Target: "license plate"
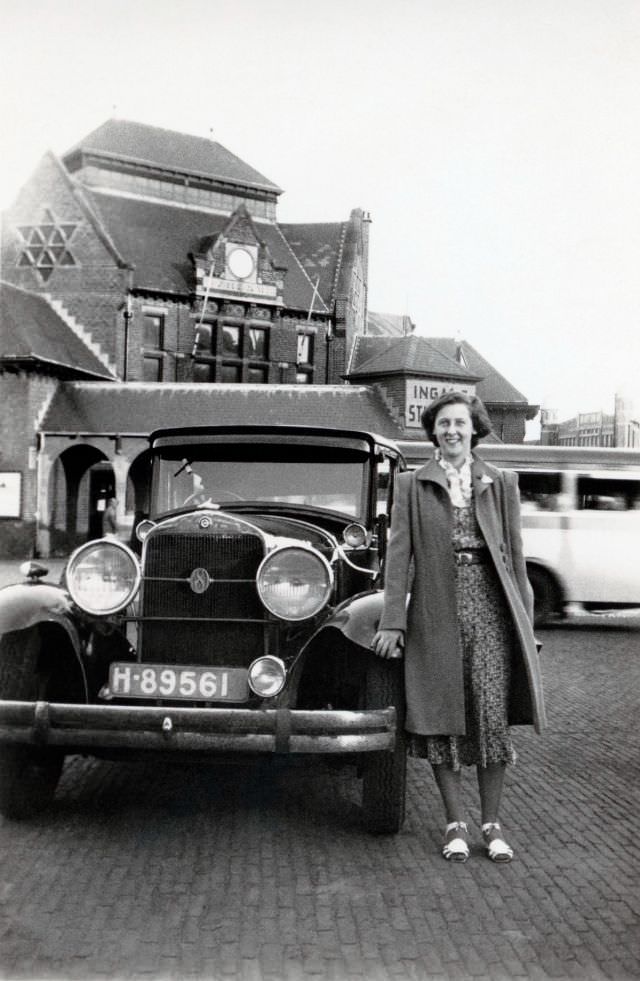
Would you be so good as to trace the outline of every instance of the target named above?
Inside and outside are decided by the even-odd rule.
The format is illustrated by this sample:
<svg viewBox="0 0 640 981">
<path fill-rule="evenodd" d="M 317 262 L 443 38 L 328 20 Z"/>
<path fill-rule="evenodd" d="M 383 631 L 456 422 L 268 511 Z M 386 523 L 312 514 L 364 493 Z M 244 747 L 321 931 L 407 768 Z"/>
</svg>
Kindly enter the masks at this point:
<svg viewBox="0 0 640 981">
<path fill-rule="evenodd" d="M 223 668 L 214 670 L 200 666 L 170 666 L 161 664 L 119 663 L 110 664 L 109 687 L 111 695 L 145 699 L 174 699 L 196 701 L 228 701 L 239 702 L 248 700 L 247 670 L 239 668 Z"/>
</svg>

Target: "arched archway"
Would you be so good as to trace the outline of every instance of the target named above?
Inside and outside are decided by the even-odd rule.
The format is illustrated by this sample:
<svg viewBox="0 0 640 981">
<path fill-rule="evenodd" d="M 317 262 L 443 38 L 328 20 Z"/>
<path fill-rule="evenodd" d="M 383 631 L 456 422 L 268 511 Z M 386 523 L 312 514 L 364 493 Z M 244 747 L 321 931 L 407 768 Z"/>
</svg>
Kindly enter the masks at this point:
<svg viewBox="0 0 640 981">
<path fill-rule="evenodd" d="M 79 444 L 65 449 L 56 459 L 51 469 L 49 484 L 51 547 L 54 554 L 65 554 L 89 538 L 102 536 L 102 516 L 107 498 L 114 495 L 115 479 L 113 468 L 104 453 L 91 445 Z"/>
</svg>

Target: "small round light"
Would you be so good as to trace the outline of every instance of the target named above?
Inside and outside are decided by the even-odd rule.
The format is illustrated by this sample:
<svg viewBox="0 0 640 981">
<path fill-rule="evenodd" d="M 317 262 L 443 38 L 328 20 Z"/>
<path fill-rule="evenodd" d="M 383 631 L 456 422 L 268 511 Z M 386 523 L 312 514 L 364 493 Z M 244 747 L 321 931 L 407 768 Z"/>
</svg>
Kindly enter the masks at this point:
<svg viewBox="0 0 640 981">
<path fill-rule="evenodd" d="M 116 541 L 101 539 L 83 545 L 72 554 L 65 572 L 67 587 L 72 598 L 78 607 L 93 615 L 105 615 L 114 613 L 126 607 L 134 597 L 139 587 L 141 576 L 140 567 L 134 553 L 125 545 Z"/>
<path fill-rule="evenodd" d="M 248 672 L 248 683 L 253 692 L 262 697 L 272 697 L 278 694 L 284 686 L 286 679 L 286 669 L 282 660 L 273 656 L 266 656 L 256 659 L 251 665 Z"/>
<path fill-rule="evenodd" d="M 351 547 L 361 547 L 368 543 L 368 533 L 365 527 L 358 523 L 351 523 L 344 528 L 343 535 L 343 540 L 345 544 Z"/>
<path fill-rule="evenodd" d="M 282 619 L 294 621 L 307 619 L 318 613 L 328 602 L 333 585 L 333 574 L 328 562 L 322 555 L 309 547 L 293 546 L 284 546 L 273 551 L 264 558 L 257 572 L 257 588 L 262 602 L 269 611 Z"/>
<path fill-rule="evenodd" d="M 151 531 L 155 526 L 154 522 L 148 519 L 140 521 L 135 530 L 135 534 L 138 541 L 143 542 Z"/>
</svg>

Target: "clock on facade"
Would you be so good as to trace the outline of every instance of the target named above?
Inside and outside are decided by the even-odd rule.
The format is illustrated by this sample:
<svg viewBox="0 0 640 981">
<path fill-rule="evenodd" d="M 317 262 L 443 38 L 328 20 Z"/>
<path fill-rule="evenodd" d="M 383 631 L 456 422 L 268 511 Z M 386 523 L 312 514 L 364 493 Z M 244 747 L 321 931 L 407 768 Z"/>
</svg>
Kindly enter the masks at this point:
<svg viewBox="0 0 640 981">
<path fill-rule="evenodd" d="M 242 247 L 238 247 L 230 250 L 227 256 L 227 265 L 229 270 L 235 278 L 242 280 L 247 279 L 253 273 L 255 266 L 254 258 L 248 250 Z"/>
</svg>

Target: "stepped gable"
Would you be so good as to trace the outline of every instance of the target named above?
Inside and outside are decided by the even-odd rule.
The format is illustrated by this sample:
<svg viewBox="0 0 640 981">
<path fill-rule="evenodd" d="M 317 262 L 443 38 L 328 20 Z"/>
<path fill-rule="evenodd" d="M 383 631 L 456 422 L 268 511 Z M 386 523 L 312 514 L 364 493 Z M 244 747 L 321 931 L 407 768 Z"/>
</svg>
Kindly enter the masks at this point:
<svg viewBox="0 0 640 981">
<path fill-rule="evenodd" d="M 358 386 L 292 385 L 271 386 L 243 384 L 93 383 L 64 383 L 59 387 L 41 423 L 43 432 L 69 433 L 104 433 L 107 419 L 109 431 L 123 435 L 146 435 L 157 428 L 202 425 L 310 425 L 370 431 L 392 438 L 399 438 L 400 432 L 384 405 L 372 389 Z"/>
<path fill-rule="evenodd" d="M 110 119 L 85 137 L 63 155 L 63 161 L 72 172 L 82 165 L 83 158 L 95 157 L 142 165 L 150 168 L 194 175 L 243 187 L 264 190 L 280 195 L 281 189 L 262 174 L 236 156 L 219 143 L 209 139 L 127 120 Z"/>
<path fill-rule="evenodd" d="M 0 282 L 0 364 L 45 368 L 62 378 L 87 377 L 103 379 L 111 377 L 105 366 L 54 309 L 43 295 L 28 291 L 5 282 Z"/>
</svg>

